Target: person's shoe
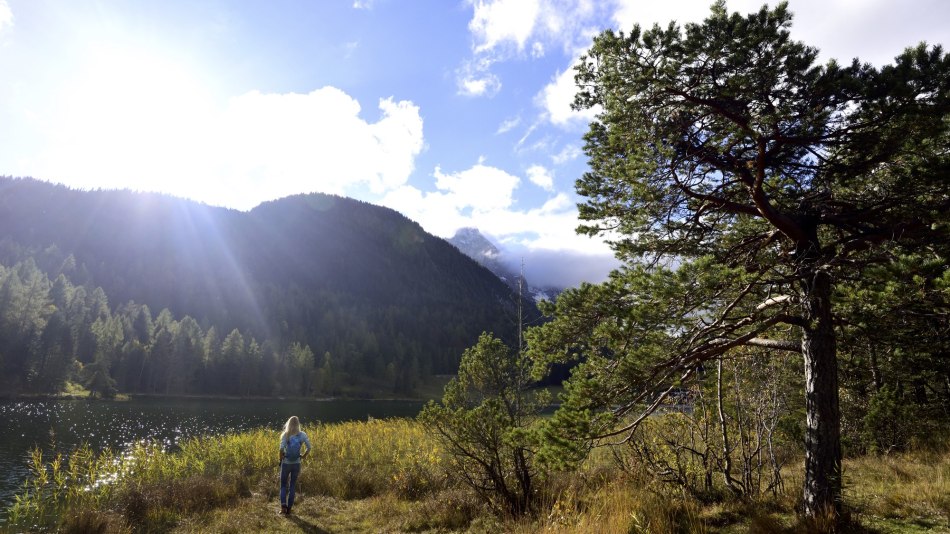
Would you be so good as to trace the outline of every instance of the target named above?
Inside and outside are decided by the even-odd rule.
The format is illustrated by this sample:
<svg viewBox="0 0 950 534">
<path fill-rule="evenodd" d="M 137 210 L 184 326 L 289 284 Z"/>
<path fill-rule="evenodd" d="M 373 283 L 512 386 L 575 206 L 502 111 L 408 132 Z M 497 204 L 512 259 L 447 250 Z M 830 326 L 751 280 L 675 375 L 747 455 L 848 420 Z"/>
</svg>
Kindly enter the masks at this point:
<svg viewBox="0 0 950 534">
<path fill-rule="evenodd" d="M 287 506 L 285 514 L 289 516 L 290 514 L 291 516 L 291 508 Z"/>
<path fill-rule="evenodd" d="M 289 513 L 289 509 L 285 506 L 281 506 L 280 514 L 285 515 Z"/>
</svg>

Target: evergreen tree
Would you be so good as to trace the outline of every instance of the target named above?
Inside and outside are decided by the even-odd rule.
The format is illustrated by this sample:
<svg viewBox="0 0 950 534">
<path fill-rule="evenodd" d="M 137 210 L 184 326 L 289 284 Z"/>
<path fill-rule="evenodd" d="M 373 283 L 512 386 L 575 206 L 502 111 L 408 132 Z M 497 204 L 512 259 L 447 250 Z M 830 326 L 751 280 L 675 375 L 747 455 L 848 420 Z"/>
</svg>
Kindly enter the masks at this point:
<svg viewBox="0 0 950 534">
<path fill-rule="evenodd" d="M 626 265 L 601 286 L 583 286 L 558 300 L 555 321 L 536 334 L 534 351 L 544 361 L 564 361 L 566 345 L 586 358 L 571 388 L 573 415 L 561 417 L 567 426 L 599 434 L 632 432 L 646 416 L 626 417 L 645 408 L 647 413 L 704 369 L 704 363 L 747 345 L 800 352 L 805 367 L 805 442 L 804 513 L 811 516 L 840 510 L 842 481 L 840 427 L 836 285 L 861 276 L 867 265 L 888 261 L 894 246 L 918 250 L 949 238 L 941 217 L 950 208 L 948 134 L 950 104 L 950 58 L 938 47 L 917 46 L 898 56 L 894 64 L 878 69 L 862 63 L 815 65 L 818 51 L 790 38 L 791 15 L 785 3 L 745 16 L 729 13 L 721 0 L 703 23 L 632 30 L 629 34 L 608 31 L 598 36 L 578 69 L 576 107 L 600 112 L 585 138 L 591 169 L 578 182 L 584 233 L 605 235 Z M 594 408 L 609 409 L 592 420 L 581 415 Z"/>
<path fill-rule="evenodd" d="M 548 398 L 530 392 L 530 362 L 521 352 L 512 350 L 488 333 L 481 335 L 476 345 L 466 350 L 462 357 L 458 374 L 446 387 L 441 404 L 430 402 L 419 416 L 421 421 L 436 432 L 453 458 L 464 481 L 499 512 L 520 515 L 530 512 L 535 504 L 538 471 L 534 461 L 533 439 L 531 429 Z"/>
</svg>

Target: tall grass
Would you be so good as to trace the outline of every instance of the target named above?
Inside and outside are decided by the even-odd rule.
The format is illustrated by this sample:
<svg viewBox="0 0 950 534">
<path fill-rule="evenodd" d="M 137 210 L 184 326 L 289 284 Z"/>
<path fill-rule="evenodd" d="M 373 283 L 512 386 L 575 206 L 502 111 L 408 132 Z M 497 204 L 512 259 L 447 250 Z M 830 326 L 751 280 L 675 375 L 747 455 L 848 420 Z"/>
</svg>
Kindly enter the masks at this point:
<svg viewBox="0 0 950 534">
<path fill-rule="evenodd" d="M 298 483 L 301 513 L 331 513 L 341 509 L 340 524 L 348 524 L 347 506 L 370 511 L 362 516 L 378 522 L 367 531 L 502 531 L 529 534 L 676 532 L 686 533 L 739 532 L 780 533 L 822 531 L 823 526 L 800 523 L 795 515 L 801 499 L 800 465 L 788 465 L 785 490 L 773 497 L 703 501 L 650 477 L 648 470 L 618 469 L 609 453 L 596 455 L 577 471 L 550 475 L 542 485 L 541 508 L 536 516 L 518 519 L 492 518 L 463 484 L 452 476 L 452 469 L 437 441 L 418 423 L 408 420 L 378 420 L 306 427 L 313 446 Z M 236 434 L 188 439 L 172 453 L 155 444 L 138 444 L 125 451 L 95 452 L 86 446 L 48 459 L 37 449 L 31 457 L 32 475 L 7 513 L 6 528 L 13 532 L 34 531 L 122 533 L 135 531 L 164 532 L 193 517 L 251 517 L 277 502 L 277 430 L 260 429 Z M 859 522 L 890 531 L 909 525 L 950 528 L 950 451 L 859 458 L 845 461 L 845 506 Z M 321 506 L 315 495 L 325 495 L 333 506 Z M 227 526 L 212 523 L 206 531 L 228 530 Z M 228 509 L 226 514 L 204 514 L 215 509 Z"/>
<path fill-rule="evenodd" d="M 920 522 L 933 522 L 950 528 L 950 452 L 919 451 L 911 453 L 876 456 L 866 456 L 846 461 L 844 466 L 845 480 L 845 499 L 864 514 L 884 518 L 903 518 L 916 520 Z"/>
<path fill-rule="evenodd" d="M 676 533 L 705 534 L 708 530 L 705 520 L 701 516 L 701 508 L 695 500 L 685 495 L 672 495 L 667 491 L 652 484 L 623 478 L 619 478 L 589 492 L 568 491 L 559 496 L 550 507 L 545 515 L 523 527 L 523 534 L 567 534 L 597 532 L 604 534 L 629 534 Z"/>
<path fill-rule="evenodd" d="M 59 453 L 47 461 L 39 449 L 32 451 L 31 475 L 8 512 L 8 524 L 14 528 L 49 529 L 59 526 L 67 531 L 72 520 L 84 523 L 103 521 L 110 525 L 105 531 L 114 530 L 120 526 L 175 522 L 182 515 L 219 506 L 249 492 L 250 487 L 274 458 L 263 445 L 276 441 L 276 432 L 258 430 L 240 434 L 195 438 L 182 442 L 179 451 L 172 453 L 153 443 L 140 443 L 121 453 L 110 450 L 96 452 L 86 445 L 69 452 L 68 459 Z M 92 511 L 99 511 L 98 519 L 93 517 Z"/>
<path fill-rule="evenodd" d="M 278 431 L 259 429 L 237 434 L 199 437 L 183 441 L 173 453 L 154 443 L 140 443 L 121 453 L 109 450 L 96 453 L 85 445 L 68 454 L 45 459 L 39 449 L 32 451 L 31 475 L 8 512 L 8 525 L 15 529 L 41 529 L 119 531 L 132 527 L 138 530 L 164 530 L 191 514 L 223 506 L 256 492 L 268 498 L 276 498 L 278 465 Z M 404 420 L 378 420 L 319 426 L 308 429 L 313 447 L 298 483 L 298 491 L 324 494 L 342 498 L 355 498 L 391 492 L 400 499 L 416 499 L 445 486 L 441 451 L 417 423 Z"/>
<path fill-rule="evenodd" d="M 443 453 L 439 444 L 422 426 L 412 420 L 395 419 L 360 422 L 349 422 L 323 426 L 317 431 L 310 433 L 313 451 L 307 460 L 305 471 L 301 478 L 301 489 L 344 499 L 359 498 L 391 492 L 402 498 L 415 499 L 445 487 L 447 480 L 445 475 Z"/>
</svg>

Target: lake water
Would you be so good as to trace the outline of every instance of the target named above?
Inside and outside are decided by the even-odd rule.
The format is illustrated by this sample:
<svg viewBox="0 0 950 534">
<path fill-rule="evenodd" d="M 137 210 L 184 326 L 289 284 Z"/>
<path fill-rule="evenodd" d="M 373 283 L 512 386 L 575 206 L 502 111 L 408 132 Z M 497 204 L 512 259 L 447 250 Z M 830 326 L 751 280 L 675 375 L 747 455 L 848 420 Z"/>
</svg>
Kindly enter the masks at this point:
<svg viewBox="0 0 950 534">
<path fill-rule="evenodd" d="M 279 429 L 290 415 L 299 416 L 304 429 L 318 422 L 328 423 L 372 418 L 415 417 L 424 405 L 421 401 L 297 400 L 257 400 L 136 398 L 126 401 L 51 400 L 33 401 L 0 401 L 0 510 L 6 509 L 29 472 L 30 451 L 35 445 L 44 450 L 44 458 L 54 451 L 67 452 L 83 442 L 97 449 L 107 448 L 120 449 L 143 439 L 160 441 L 170 448 L 182 439 L 198 435 L 224 433 L 262 427 Z"/>
</svg>

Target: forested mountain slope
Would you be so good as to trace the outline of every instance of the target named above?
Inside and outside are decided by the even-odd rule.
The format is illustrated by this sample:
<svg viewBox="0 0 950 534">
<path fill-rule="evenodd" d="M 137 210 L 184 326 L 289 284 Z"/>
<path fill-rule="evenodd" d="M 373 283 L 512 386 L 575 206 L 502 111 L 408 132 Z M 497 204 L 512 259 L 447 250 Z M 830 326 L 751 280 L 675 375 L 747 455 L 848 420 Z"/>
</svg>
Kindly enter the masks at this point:
<svg viewBox="0 0 950 534">
<path fill-rule="evenodd" d="M 461 352 L 487 330 L 512 340 L 517 326 L 517 296 L 492 273 L 395 211 L 350 199 L 320 194 L 300 195 L 265 203 L 246 213 L 165 196 L 127 191 L 80 191 L 30 179 L 0 178 L 0 264 L 9 267 L 31 259 L 50 282 L 62 273 L 73 286 L 101 287 L 112 307 L 132 301 L 155 311 L 167 309 L 174 318 L 192 317 L 204 333 L 213 327 L 220 337 L 235 329 L 277 354 L 295 343 L 311 348 L 317 369 L 331 360 L 351 385 L 369 381 L 392 382 L 392 374 L 412 367 L 416 378 L 425 374 L 454 372 Z M 76 360 L 90 362 L 94 356 L 74 347 Z M 524 302 L 529 316 L 538 314 L 532 303 Z"/>
</svg>

